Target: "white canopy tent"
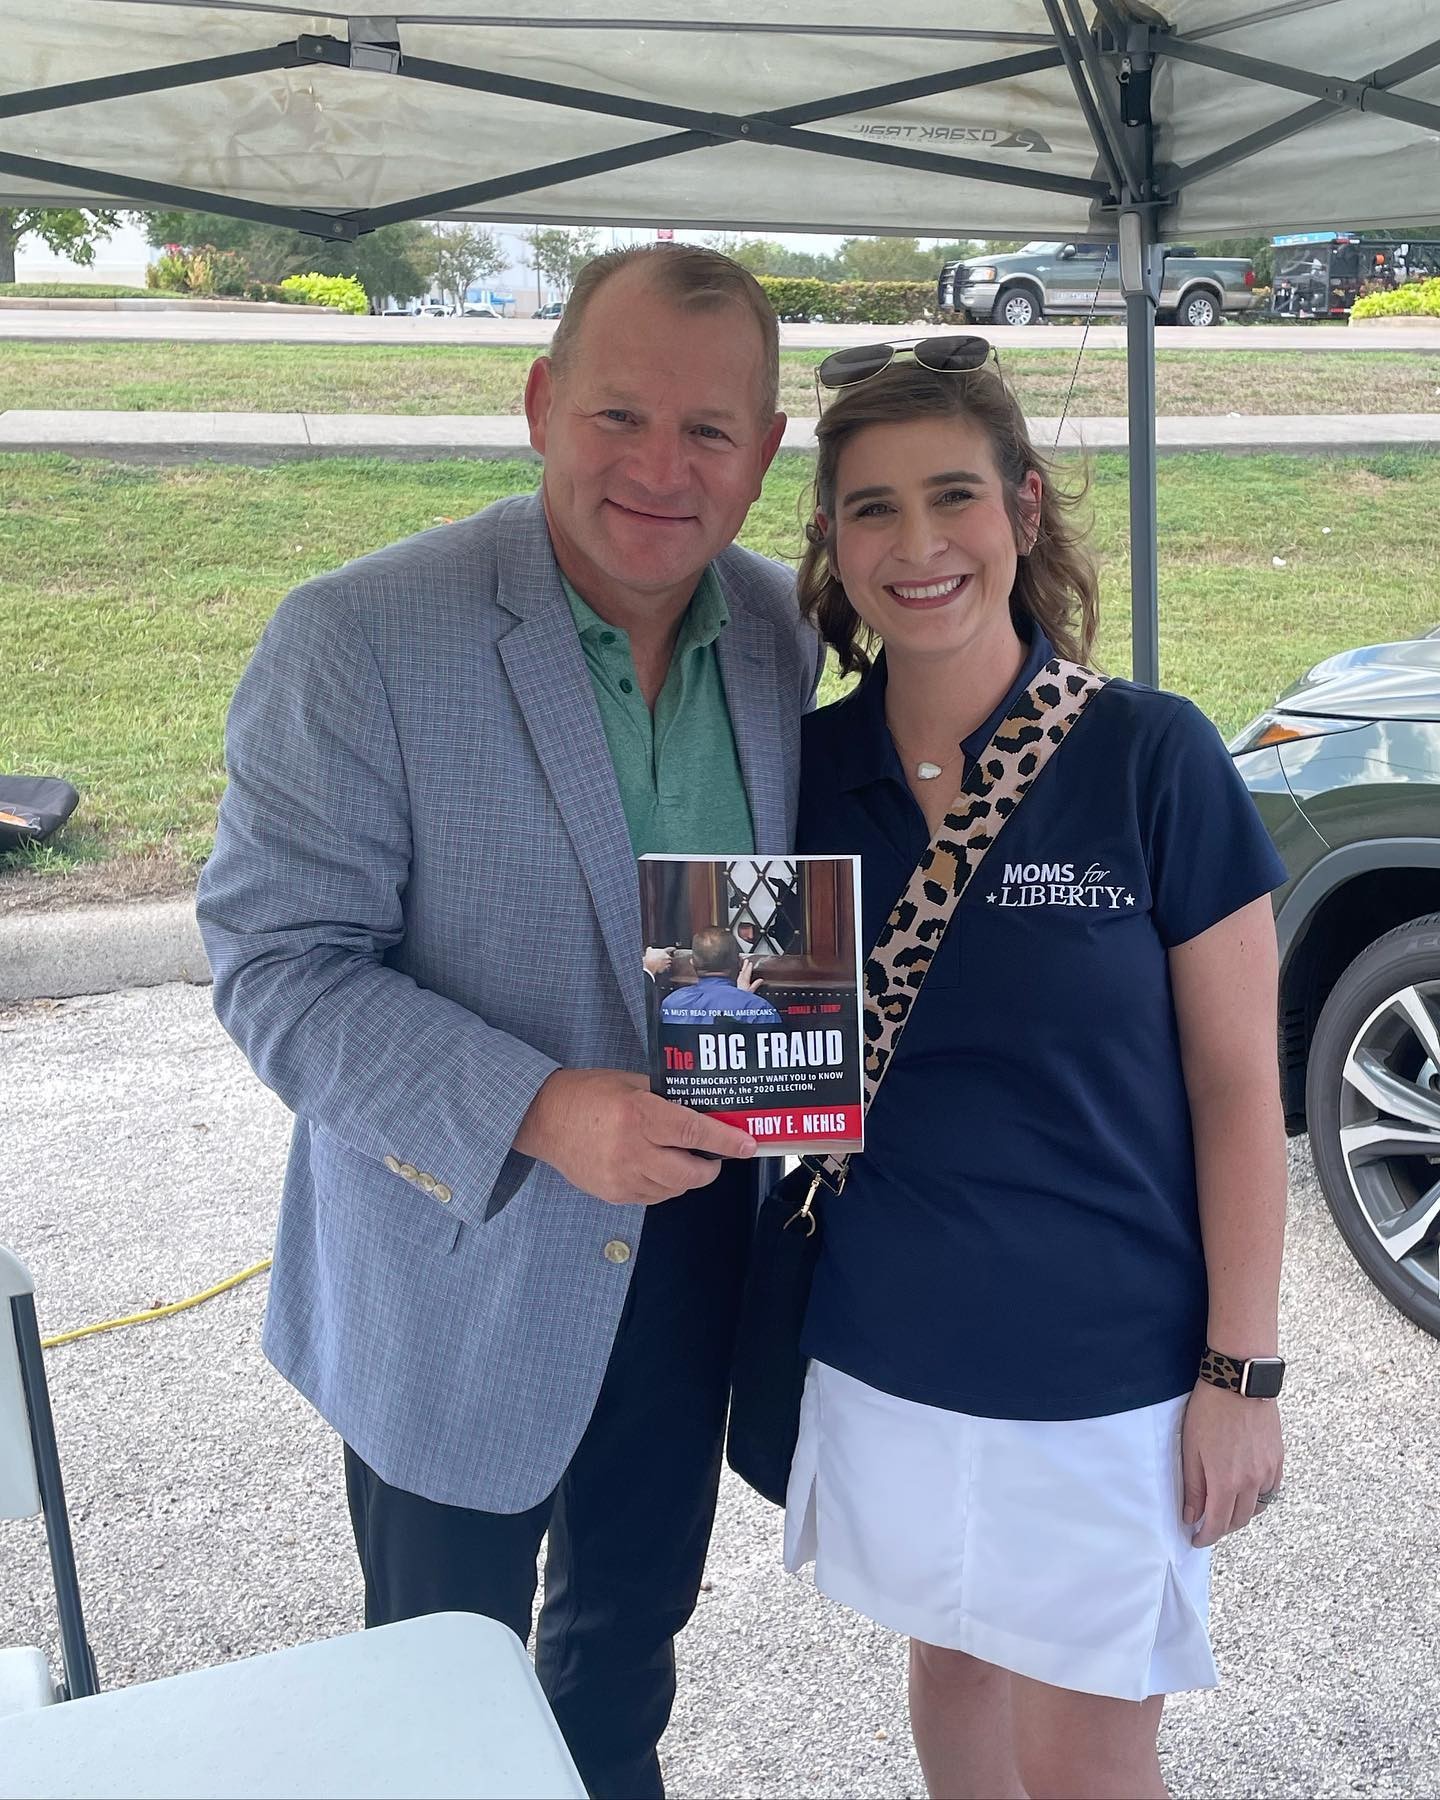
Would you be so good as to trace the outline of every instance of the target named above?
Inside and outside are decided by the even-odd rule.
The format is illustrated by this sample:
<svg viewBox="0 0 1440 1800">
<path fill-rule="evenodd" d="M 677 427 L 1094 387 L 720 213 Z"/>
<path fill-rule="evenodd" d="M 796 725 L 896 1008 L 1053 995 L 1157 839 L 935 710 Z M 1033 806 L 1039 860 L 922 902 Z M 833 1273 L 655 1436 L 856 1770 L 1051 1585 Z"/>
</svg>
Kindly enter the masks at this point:
<svg viewBox="0 0 1440 1800">
<path fill-rule="evenodd" d="M 223 212 L 341 238 L 418 217 L 1063 239 L 1117 239 L 1129 321 L 1134 672 L 1152 682 L 1157 674 L 1153 331 L 1160 240 L 1356 224 L 1440 223 L 1440 0 L 758 0 L 626 0 L 623 18 L 571 0 L 504 0 L 505 12 L 480 12 L 475 0 L 428 0 L 378 16 L 306 9 L 277 0 L 4 0 L 0 57 L 0 204 L 181 206 Z"/>
</svg>

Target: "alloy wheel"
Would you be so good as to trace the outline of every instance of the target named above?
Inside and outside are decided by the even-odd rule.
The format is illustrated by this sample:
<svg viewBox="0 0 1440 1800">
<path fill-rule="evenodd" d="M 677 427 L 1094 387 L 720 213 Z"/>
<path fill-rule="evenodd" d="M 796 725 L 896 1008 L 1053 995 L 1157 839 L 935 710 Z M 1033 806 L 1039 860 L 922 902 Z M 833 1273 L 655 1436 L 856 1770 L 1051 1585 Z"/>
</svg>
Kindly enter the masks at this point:
<svg viewBox="0 0 1440 1800">
<path fill-rule="evenodd" d="M 1360 1216 L 1387 1257 L 1419 1287 L 1440 1299 L 1440 979 L 1402 986 L 1372 1010 L 1355 1035 L 1343 1062 L 1338 1135 L 1346 1177 Z"/>
<path fill-rule="evenodd" d="M 1200 293 L 1192 296 L 1185 304 L 1184 311 L 1185 322 L 1190 326 L 1203 328 L 1212 326 L 1216 319 L 1216 308 L 1214 302 L 1208 294 Z"/>
</svg>

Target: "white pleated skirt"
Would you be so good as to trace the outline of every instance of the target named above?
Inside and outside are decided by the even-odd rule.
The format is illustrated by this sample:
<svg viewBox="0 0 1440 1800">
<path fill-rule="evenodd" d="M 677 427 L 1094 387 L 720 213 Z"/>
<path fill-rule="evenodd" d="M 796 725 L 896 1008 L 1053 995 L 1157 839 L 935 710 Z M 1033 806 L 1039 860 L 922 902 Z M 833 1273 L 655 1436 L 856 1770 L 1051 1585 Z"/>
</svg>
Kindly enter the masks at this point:
<svg viewBox="0 0 1440 1800">
<path fill-rule="evenodd" d="M 787 1499 L 784 1564 L 793 1573 L 813 1561 L 818 1589 L 890 1629 L 1057 1687 L 1131 1700 L 1218 1684 L 1208 1633 L 1209 1549 L 1196 1549 L 1182 1520 L 1181 1423 L 1187 1396 L 1107 1417 L 1057 1422 L 1011 1421 L 970 1416 L 893 1397 L 821 1363 L 811 1362 Z"/>
</svg>

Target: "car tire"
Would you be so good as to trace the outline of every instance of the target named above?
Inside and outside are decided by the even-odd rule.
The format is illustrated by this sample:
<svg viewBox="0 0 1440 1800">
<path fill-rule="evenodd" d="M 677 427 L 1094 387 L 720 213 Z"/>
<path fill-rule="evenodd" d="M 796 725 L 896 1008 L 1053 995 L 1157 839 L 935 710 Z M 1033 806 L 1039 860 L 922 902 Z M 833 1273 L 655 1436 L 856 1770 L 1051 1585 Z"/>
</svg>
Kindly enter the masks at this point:
<svg viewBox="0 0 1440 1800">
<path fill-rule="evenodd" d="M 1022 327 L 1038 323 L 1042 316 L 1041 306 L 1031 290 L 1022 286 L 1016 286 L 1002 291 L 997 297 L 992 308 L 991 319 L 994 323 Z"/>
<path fill-rule="evenodd" d="M 1222 315 L 1220 302 L 1212 291 L 1200 288 L 1187 295 L 1177 312 L 1177 322 L 1184 326 L 1195 328 L 1206 328 L 1220 325 Z"/>
<path fill-rule="evenodd" d="M 1391 1304 L 1427 1332 L 1440 1338 L 1440 1281 L 1436 1281 L 1440 1204 L 1427 1198 L 1440 1190 L 1440 913 L 1412 920 L 1379 938 L 1344 969 L 1321 1010 L 1307 1060 L 1306 1109 L 1315 1166 L 1328 1207 L 1345 1242 L 1361 1268 Z M 1408 1154 L 1384 1154 L 1377 1146 L 1388 1136 L 1385 1120 L 1417 1147 Z M 1417 1027 L 1413 1004 L 1422 1007 L 1422 1023 Z"/>
</svg>

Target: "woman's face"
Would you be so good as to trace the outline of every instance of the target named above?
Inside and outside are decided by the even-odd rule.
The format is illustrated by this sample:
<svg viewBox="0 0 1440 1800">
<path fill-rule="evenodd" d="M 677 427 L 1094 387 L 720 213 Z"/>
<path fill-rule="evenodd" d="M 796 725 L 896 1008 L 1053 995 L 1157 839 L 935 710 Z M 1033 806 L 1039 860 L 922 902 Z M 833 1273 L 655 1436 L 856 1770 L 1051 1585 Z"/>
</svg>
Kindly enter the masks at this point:
<svg viewBox="0 0 1440 1800">
<path fill-rule="evenodd" d="M 893 652 L 929 655 L 971 652 L 1014 636 L 1008 605 L 1016 574 L 1018 547 L 988 436 L 982 427 L 962 419 L 933 418 L 860 428 L 843 447 L 838 462 L 832 559 L 852 606 Z M 1029 536 L 1039 515 L 1041 480 L 1033 471 L 1025 477 L 1018 498 L 1023 531 Z"/>
</svg>

